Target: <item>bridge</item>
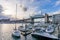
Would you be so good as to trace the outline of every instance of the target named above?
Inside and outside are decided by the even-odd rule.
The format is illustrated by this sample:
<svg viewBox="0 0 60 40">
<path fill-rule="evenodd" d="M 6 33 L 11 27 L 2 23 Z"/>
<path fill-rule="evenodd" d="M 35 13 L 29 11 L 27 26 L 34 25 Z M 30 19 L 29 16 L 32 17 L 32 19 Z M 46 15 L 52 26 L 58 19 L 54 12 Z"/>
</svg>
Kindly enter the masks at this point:
<svg viewBox="0 0 60 40">
<path fill-rule="evenodd" d="M 36 23 L 40 23 L 38 22 L 34 22 L 34 19 L 43 18 L 47 18 L 47 23 L 48 21 L 48 19 L 53 16 L 48 16 L 47 14 L 45 15 L 39 15 L 31 16 L 30 18 L 18 20 L 9 20 L 11 19 L 4 20 L 0 20 L 0 23 L 10 24 L 11 22 L 11 24 L 14 23 L 12 24 L 17 23 L 33 23 L 31 24 Z"/>
</svg>

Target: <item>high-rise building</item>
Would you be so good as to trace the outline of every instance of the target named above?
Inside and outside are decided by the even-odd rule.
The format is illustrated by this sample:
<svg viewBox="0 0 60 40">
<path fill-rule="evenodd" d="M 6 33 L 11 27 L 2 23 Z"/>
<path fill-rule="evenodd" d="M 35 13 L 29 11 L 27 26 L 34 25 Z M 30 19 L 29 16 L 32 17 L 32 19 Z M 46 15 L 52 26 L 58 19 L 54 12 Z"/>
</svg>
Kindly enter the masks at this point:
<svg viewBox="0 0 60 40">
<path fill-rule="evenodd" d="M 60 23 L 60 14 L 56 14 L 51 17 L 53 17 L 53 21 L 51 22 L 56 23 Z"/>
</svg>

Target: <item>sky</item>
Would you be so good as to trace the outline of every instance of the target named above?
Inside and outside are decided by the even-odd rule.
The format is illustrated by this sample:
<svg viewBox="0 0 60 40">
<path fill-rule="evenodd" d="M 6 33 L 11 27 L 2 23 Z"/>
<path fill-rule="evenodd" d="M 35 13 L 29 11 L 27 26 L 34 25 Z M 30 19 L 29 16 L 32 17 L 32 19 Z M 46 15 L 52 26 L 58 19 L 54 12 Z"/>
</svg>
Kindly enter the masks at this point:
<svg viewBox="0 0 60 40">
<path fill-rule="evenodd" d="M 11 15 L 11 17 L 15 18 L 16 12 L 16 3 L 17 5 L 17 18 L 21 19 L 24 18 L 28 18 L 30 16 L 36 15 L 45 14 L 46 13 L 51 15 L 52 14 L 60 14 L 60 0 L 0 0 L 0 5 L 4 6 L 3 7 L 3 11 L 4 9 L 3 14 L 4 15 Z M 27 9 L 28 10 L 24 11 L 25 7 Z"/>
</svg>

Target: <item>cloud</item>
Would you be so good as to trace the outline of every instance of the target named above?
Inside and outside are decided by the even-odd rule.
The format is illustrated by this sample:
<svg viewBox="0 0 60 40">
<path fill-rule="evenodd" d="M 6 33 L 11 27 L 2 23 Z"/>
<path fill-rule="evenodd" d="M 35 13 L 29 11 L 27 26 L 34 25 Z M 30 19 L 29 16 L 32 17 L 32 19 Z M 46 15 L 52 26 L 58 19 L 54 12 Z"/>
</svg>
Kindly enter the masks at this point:
<svg viewBox="0 0 60 40">
<path fill-rule="evenodd" d="M 44 6 L 46 4 L 52 1 L 48 0 L 1 0 L 0 2 L 3 6 L 3 7 L 7 9 L 5 12 L 6 14 L 10 13 L 8 14 L 13 16 L 11 17 L 15 17 L 16 9 L 16 2 L 17 4 L 18 9 L 17 12 L 17 18 L 22 18 L 27 17 L 25 18 L 29 17 L 29 13 L 31 15 L 40 14 L 41 10 L 40 11 L 42 4 Z M 23 10 L 25 6 L 27 9 L 27 11 L 25 13 Z M 11 13 L 13 14 L 10 14 Z"/>
<path fill-rule="evenodd" d="M 58 0 L 57 2 L 56 0 L 55 6 L 56 6 L 60 5 L 60 0 Z"/>
<path fill-rule="evenodd" d="M 60 14 L 60 10 L 56 10 L 58 11 L 48 13 L 49 15 Z"/>
<path fill-rule="evenodd" d="M 55 14 L 60 14 L 60 10 L 57 11 L 52 13 Z"/>
<path fill-rule="evenodd" d="M 0 5 L 0 16 L 3 15 L 3 7 L 4 6 Z"/>
<path fill-rule="evenodd" d="M 5 16 L 3 13 L 4 10 L 2 5 L 0 5 L 0 19 L 7 19 L 11 17 L 9 16 Z"/>
</svg>

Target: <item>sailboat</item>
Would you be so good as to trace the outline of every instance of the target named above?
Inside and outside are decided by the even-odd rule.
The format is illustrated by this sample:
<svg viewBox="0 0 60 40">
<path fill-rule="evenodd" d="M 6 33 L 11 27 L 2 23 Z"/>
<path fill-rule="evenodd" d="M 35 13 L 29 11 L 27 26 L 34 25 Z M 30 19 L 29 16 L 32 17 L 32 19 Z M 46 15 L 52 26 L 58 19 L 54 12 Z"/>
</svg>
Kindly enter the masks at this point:
<svg viewBox="0 0 60 40">
<path fill-rule="evenodd" d="M 16 21 L 15 24 L 15 28 L 12 34 L 12 37 L 16 38 L 20 38 L 20 32 L 16 27 Z M 16 6 L 16 15 L 17 15 L 17 4 Z M 16 17 L 18 16 L 16 16 L 14 16 Z M 16 19 L 17 19 L 18 18 L 16 18 Z"/>
<path fill-rule="evenodd" d="M 20 38 L 20 34 L 19 30 L 16 29 L 16 26 L 12 34 L 12 37 L 19 38 Z"/>
</svg>

